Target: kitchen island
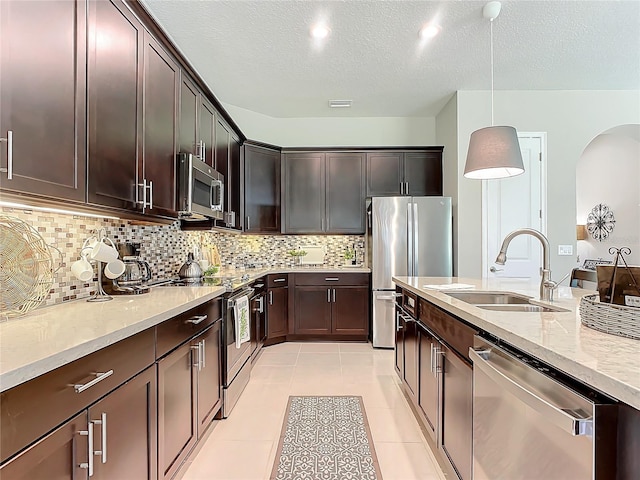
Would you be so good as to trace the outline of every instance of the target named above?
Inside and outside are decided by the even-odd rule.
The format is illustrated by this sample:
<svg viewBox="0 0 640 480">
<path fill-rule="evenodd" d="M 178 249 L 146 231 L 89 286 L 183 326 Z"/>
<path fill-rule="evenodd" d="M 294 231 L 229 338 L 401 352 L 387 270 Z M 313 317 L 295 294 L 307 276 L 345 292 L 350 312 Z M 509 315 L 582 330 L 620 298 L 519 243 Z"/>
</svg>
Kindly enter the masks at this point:
<svg viewBox="0 0 640 480">
<path fill-rule="evenodd" d="M 578 308 L 581 297 L 595 292 L 576 288 L 559 287 L 555 294 L 555 299 L 550 305 L 568 310 L 565 312 L 515 312 L 484 310 L 448 295 L 440 290 L 425 288 L 425 285 L 439 285 L 454 283 L 473 285 L 474 290 L 514 292 L 532 297 L 534 303 L 542 305 L 550 303 L 538 301 L 539 285 L 537 280 L 506 278 L 487 279 L 428 277 L 393 277 L 395 284 L 412 292 L 418 296 L 476 327 L 499 338 L 525 352 L 547 363 L 586 384 L 640 410 L 640 341 L 599 332 L 582 325 Z"/>
</svg>

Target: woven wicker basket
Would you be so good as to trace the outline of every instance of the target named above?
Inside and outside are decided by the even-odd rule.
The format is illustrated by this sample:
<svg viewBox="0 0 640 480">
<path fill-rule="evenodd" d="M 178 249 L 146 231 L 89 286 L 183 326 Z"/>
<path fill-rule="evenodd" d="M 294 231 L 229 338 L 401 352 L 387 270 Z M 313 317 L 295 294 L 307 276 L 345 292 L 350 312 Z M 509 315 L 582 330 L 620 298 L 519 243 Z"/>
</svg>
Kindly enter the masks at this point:
<svg viewBox="0 0 640 480">
<path fill-rule="evenodd" d="M 607 333 L 619 336 L 635 339 L 640 339 L 640 308 L 620 305 L 615 304 L 601 303 L 598 295 L 585 295 L 580 302 L 580 316 L 582 324 L 590 328 Z"/>
</svg>

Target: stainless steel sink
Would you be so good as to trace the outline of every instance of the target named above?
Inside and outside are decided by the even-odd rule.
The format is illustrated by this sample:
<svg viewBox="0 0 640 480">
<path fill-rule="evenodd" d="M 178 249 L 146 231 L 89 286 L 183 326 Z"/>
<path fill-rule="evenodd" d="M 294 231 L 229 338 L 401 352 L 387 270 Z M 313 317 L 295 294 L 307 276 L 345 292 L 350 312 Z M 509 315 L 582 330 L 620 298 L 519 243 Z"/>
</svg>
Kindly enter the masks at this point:
<svg viewBox="0 0 640 480">
<path fill-rule="evenodd" d="M 570 310 L 546 305 L 539 305 L 531 303 L 531 297 L 526 296 L 509 292 L 499 292 L 471 291 L 457 292 L 442 292 L 448 295 L 482 309 L 497 311 L 514 312 L 566 312 Z"/>
<path fill-rule="evenodd" d="M 448 295 L 468 303 L 476 305 L 495 304 L 529 304 L 530 297 L 507 292 L 490 292 L 468 291 L 463 292 L 443 292 Z"/>
<path fill-rule="evenodd" d="M 562 308 L 545 306 L 529 304 L 486 304 L 484 305 L 476 305 L 477 307 L 482 309 L 498 311 L 519 312 L 563 312 L 570 311 Z"/>
</svg>

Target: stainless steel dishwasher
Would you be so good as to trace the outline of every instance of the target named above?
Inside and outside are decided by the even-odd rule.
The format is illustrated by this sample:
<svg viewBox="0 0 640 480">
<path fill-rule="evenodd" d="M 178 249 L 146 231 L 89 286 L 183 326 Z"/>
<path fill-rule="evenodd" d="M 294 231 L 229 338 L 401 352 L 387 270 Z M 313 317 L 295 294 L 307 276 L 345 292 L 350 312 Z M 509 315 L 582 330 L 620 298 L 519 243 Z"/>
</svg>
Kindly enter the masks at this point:
<svg viewBox="0 0 640 480">
<path fill-rule="evenodd" d="M 473 362 L 473 480 L 501 479 L 559 480 L 616 479 L 616 437 L 617 407 L 615 400 L 593 391 L 563 374 L 507 345 L 476 336 L 470 355 Z"/>
</svg>

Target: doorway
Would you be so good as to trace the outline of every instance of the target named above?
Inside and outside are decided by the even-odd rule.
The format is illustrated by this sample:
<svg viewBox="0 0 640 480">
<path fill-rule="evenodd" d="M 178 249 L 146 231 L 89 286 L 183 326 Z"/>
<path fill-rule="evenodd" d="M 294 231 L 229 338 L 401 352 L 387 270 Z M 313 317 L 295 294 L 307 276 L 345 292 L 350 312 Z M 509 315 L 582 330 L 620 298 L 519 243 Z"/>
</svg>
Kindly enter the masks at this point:
<svg viewBox="0 0 640 480">
<path fill-rule="evenodd" d="M 525 169 L 523 174 L 511 178 L 483 181 L 483 278 L 502 277 L 537 278 L 540 274 L 542 249 L 539 241 L 529 235 L 521 235 L 515 238 L 509 246 L 506 265 L 498 265 L 494 262 L 505 236 L 512 231 L 521 228 L 533 228 L 546 234 L 546 133 L 539 132 L 531 133 L 520 132 L 518 136 Z"/>
</svg>

